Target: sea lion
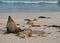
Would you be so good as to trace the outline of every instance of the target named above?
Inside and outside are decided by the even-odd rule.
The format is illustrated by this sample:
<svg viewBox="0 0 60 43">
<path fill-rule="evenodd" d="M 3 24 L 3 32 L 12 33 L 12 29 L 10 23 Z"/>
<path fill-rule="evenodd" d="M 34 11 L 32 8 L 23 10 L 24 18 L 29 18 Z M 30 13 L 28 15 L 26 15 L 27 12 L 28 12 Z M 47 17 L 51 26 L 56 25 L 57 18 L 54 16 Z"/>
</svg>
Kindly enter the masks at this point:
<svg viewBox="0 0 60 43">
<path fill-rule="evenodd" d="M 7 32 L 10 33 L 15 33 L 19 32 L 19 27 L 18 29 L 14 21 L 11 16 L 8 17 L 7 26 Z"/>
<path fill-rule="evenodd" d="M 42 36 L 46 36 L 48 33 L 44 31 L 41 31 L 36 30 L 32 31 L 32 32 L 30 36 L 33 37 Z"/>
<path fill-rule="evenodd" d="M 36 24 L 37 20 L 35 19 L 31 20 L 29 20 L 28 19 L 27 24 Z"/>
<path fill-rule="evenodd" d="M 24 29 L 24 31 L 18 33 L 17 36 L 21 38 L 24 38 L 35 37 L 41 36 L 44 37 L 48 35 L 48 33 L 44 31 L 41 31 L 29 29 Z"/>
<path fill-rule="evenodd" d="M 29 38 L 32 32 L 32 30 L 30 29 L 24 29 L 24 31 L 18 33 L 17 36 L 19 36 L 21 38 Z"/>
</svg>

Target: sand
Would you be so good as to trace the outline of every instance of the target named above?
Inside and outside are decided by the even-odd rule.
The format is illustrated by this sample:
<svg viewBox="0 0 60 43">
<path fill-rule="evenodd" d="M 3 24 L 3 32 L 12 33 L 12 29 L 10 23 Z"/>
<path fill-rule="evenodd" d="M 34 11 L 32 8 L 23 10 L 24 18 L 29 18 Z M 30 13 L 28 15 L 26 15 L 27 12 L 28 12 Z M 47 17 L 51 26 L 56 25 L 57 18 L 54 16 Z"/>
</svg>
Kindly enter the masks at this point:
<svg viewBox="0 0 60 43">
<path fill-rule="evenodd" d="M 23 13 L 0 13 L 0 43 L 60 43 L 60 32 L 56 32 L 59 31 L 60 31 L 60 28 L 52 27 L 42 26 L 44 25 L 49 25 L 47 26 L 52 25 L 60 25 L 60 12 L 23 12 L 25 13 L 21 12 Z M 47 36 L 45 37 L 39 36 L 37 37 L 32 37 L 24 39 L 17 36 L 15 35 L 17 34 L 11 34 L 13 33 L 9 34 L 4 34 L 6 35 L 2 34 L 6 31 L 6 25 L 8 17 L 9 16 L 11 16 L 14 20 L 16 24 L 20 24 L 19 27 L 23 28 L 21 29 L 25 28 L 29 28 L 30 25 L 24 24 L 27 23 L 23 20 L 26 19 L 37 19 L 37 23 L 35 24 L 41 25 L 41 27 L 32 27 L 31 26 L 32 30 L 36 30 L 45 31 L 52 34 L 45 35 Z M 49 18 L 38 18 L 39 16 L 52 17 L 48 19 Z M 26 27 L 21 27 L 24 26 Z"/>
</svg>

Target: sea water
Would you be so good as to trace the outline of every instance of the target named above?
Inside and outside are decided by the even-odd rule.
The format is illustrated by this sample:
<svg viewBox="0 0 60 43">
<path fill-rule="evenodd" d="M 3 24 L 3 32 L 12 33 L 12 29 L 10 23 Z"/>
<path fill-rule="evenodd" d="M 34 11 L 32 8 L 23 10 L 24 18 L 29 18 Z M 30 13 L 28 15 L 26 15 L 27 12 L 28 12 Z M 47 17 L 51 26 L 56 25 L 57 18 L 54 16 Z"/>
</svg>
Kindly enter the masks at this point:
<svg viewBox="0 0 60 43">
<path fill-rule="evenodd" d="M 59 12 L 60 10 L 60 0 L 0 0 L 0 13 L 13 13 L 26 12 L 55 12 L 53 11 Z"/>
</svg>

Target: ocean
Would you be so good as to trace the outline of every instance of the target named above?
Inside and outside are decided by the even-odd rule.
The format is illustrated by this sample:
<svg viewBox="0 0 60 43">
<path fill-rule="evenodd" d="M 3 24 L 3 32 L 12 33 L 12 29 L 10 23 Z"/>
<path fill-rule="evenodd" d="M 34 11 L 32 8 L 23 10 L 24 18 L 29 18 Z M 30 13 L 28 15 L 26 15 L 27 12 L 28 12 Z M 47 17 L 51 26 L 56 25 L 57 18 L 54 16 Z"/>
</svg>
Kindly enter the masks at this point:
<svg viewBox="0 0 60 43">
<path fill-rule="evenodd" d="M 60 0 L 0 0 L 0 13 L 14 13 L 27 12 L 56 12 L 54 11 L 59 12 L 60 12 Z"/>
</svg>

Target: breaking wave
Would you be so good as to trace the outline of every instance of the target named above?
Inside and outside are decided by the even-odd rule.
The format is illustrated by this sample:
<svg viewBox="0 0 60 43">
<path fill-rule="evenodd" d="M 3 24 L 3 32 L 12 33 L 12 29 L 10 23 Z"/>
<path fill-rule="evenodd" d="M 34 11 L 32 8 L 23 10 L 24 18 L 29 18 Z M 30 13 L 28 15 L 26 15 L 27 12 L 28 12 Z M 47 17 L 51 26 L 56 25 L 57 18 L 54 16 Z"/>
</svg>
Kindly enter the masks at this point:
<svg viewBox="0 0 60 43">
<path fill-rule="evenodd" d="M 60 3 L 60 1 L 0 1 L 0 3 L 15 3 L 26 4 L 49 4 L 56 3 Z"/>
</svg>

